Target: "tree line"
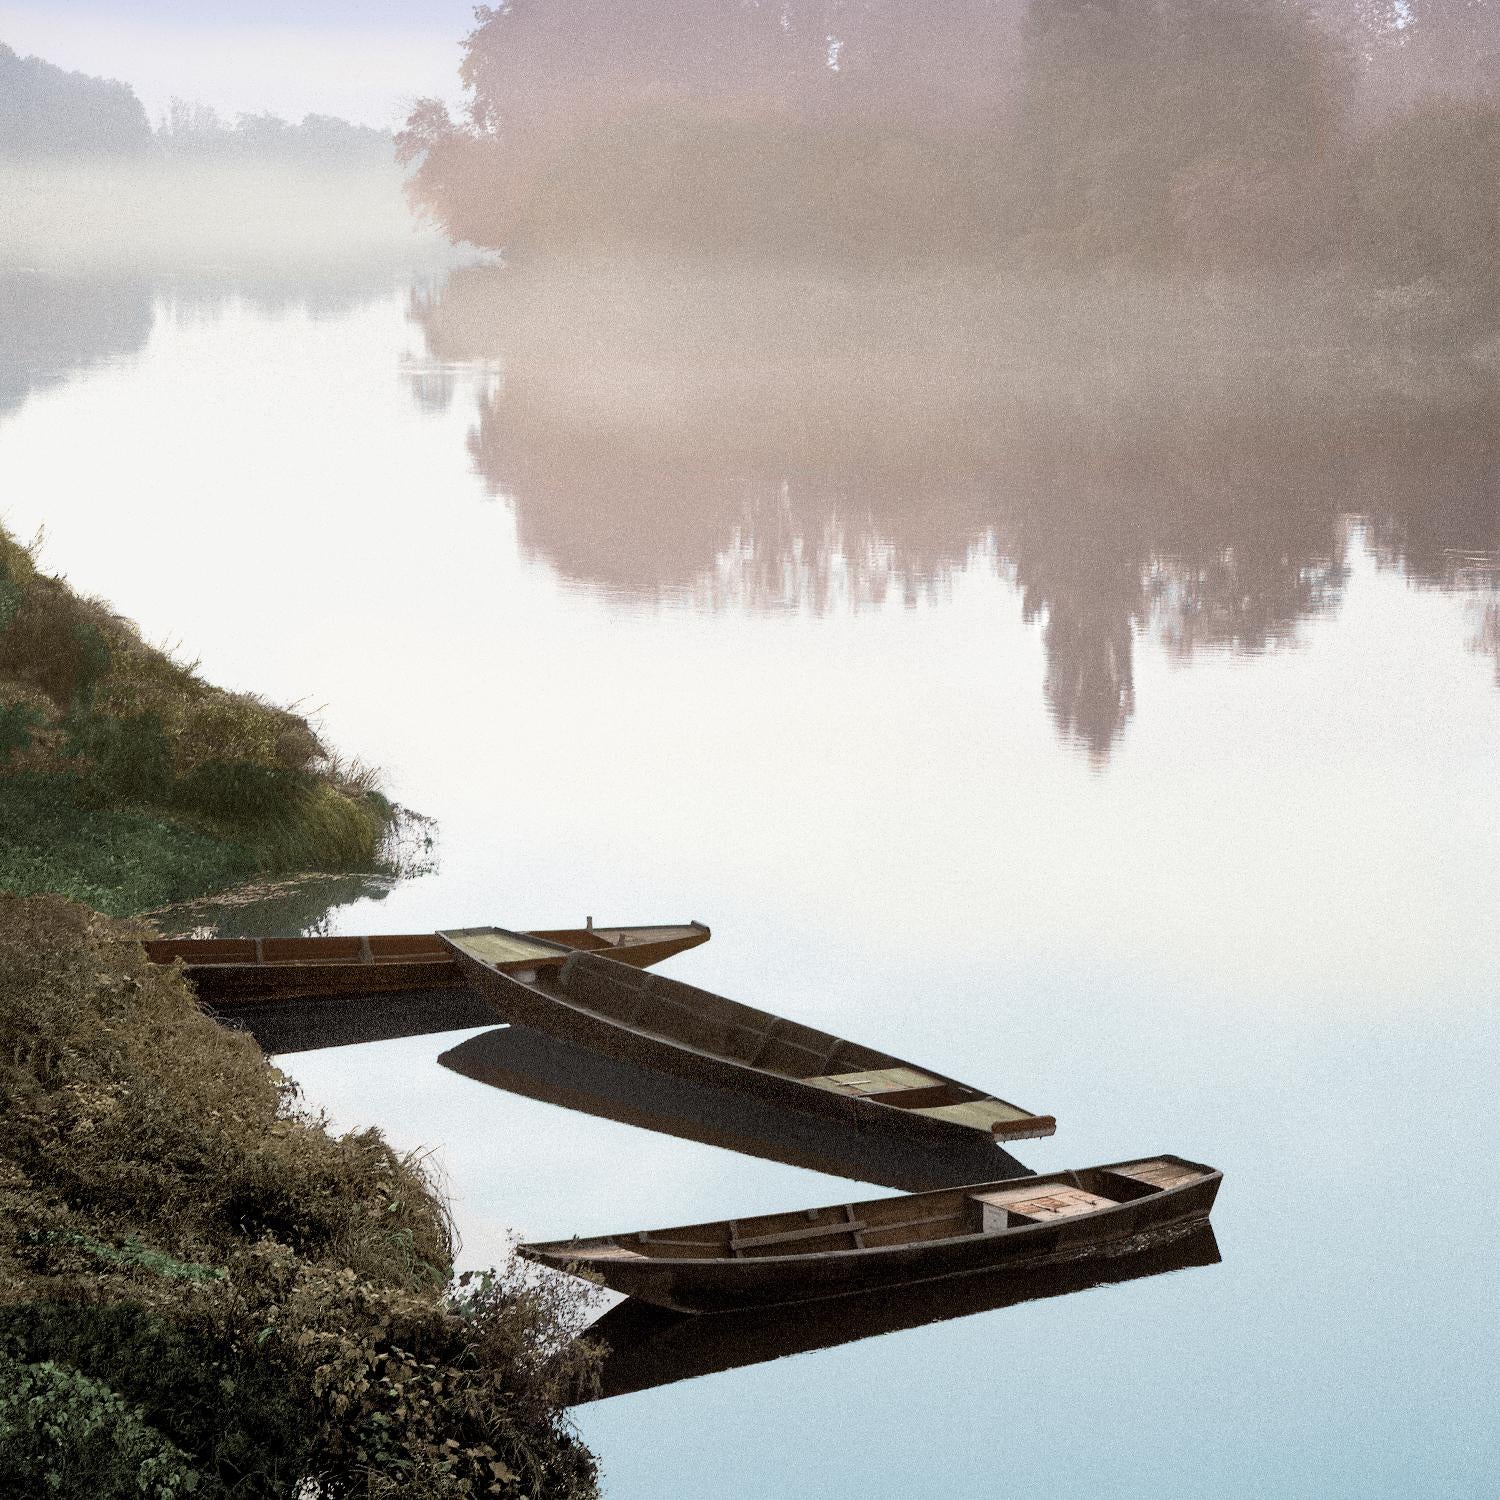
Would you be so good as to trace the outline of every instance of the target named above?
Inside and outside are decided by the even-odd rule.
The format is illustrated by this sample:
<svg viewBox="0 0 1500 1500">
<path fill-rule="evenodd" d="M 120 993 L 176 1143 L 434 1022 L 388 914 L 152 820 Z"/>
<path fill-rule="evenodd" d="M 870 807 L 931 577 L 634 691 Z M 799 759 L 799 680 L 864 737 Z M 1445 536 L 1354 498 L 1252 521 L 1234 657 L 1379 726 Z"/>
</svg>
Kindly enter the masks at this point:
<svg viewBox="0 0 1500 1500">
<path fill-rule="evenodd" d="M 326 115 L 308 114 L 298 123 L 268 113 L 244 114 L 225 120 L 210 106 L 174 99 L 168 112 L 153 126 L 141 101 L 127 83 L 69 71 L 36 57 L 22 57 L 0 42 L 0 160 L 160 158 L 184 161 L 250 160 L 317 165 L 384 167 L 392 161 L 392 136 L 387 132 Z"/>
<path fill-rule="evenodd" d="M 513 251 L 601 242 L 846 256 L 1013 254 L 1055 267 L 1123 262 L 1213 272 L 1355 260 L 1398 282 L 1431 276 L 1477 286 L 1500 245 L 1500 2 L 1486 0 L 946 0 L 941 8 L 900 0 L 513 0 L 479 10 L 460 68 L 468 103 L 457 120 L 437 100 L 420 101 L 397 140 L 416 202 L 456 239 Z"/>
</svg>

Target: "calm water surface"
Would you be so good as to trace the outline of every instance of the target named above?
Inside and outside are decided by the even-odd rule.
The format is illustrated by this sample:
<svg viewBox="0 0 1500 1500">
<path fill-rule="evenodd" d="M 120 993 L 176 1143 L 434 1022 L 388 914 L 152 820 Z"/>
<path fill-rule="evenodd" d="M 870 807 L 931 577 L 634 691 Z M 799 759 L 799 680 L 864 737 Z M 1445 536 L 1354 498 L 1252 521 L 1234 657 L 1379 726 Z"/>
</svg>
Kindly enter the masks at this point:
<svg viewBox="0 0 1500 1500">
<path fill-rule="evenodd" d="M 1017 1148 L 1039 1170 L 1169 1150 L 1225 1169 L 1215 1224 L 1223 1263 L 941 1323 L 618 1398 L 578 1412 L 615 1500 L 729 1492 L 758 1496 L 1489 1496 L 1496 1467 L 1495 1279 L 1500 870 L 1500 634 L 1493 403 L 1451 425 L 1377 421 L 1361 439 L 1231 441 L 1200 416 L 1139 443 L 1031 413 L 965 442 L 928 421 L 960 397 L 911 372 L 808 371 L 746 383 L 646 328 L 632 345 L 551 353 L 534 309 L 482 319 L 486 271 L 426 285 L 180 286 L 0 277 L 0 507 L 15 532 L 46 526 L 44 562 L 197 658 L 211 679 L 316 709 L 331 741 L 385 767 L 393 794 L 441 822 L 440 871 L 331 914 L 339 932 L 701 918 L 715 939 L 668 966 L 673 975 L 929 1063 L 1059 1119 L 1057 1137 Z M 547 1238 L 841 1201 L 873 1190 L 487 1090 L 435 1065 L 451 1035 L 288 1057 L 287 1069 L 339 1125 L 379 1124 L 401 1147 L 430 1146 L 454 1197 L 468 1265 L 503 1257 L 510 1234 Z"/>
</svg>

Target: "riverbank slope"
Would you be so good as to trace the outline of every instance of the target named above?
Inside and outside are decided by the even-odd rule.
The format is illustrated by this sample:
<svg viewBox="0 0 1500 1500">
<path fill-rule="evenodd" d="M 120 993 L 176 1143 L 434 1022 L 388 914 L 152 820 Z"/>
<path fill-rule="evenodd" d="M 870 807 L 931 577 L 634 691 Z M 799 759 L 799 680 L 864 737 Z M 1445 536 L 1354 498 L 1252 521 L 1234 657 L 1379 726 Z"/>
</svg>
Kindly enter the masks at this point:
<svg viewBox="0 0 1500 1500">
<path fill-rule="evenodd" d="M 311 1484 L 322 1497 L 593 1497 L 595 1462 L 563 1421 L 563 1406 L 587 1379 L 593 1352 L 575 1340 L 580 1303 L 556 1284 L 483 1276 L 454 1285 L 451 1225 L 421 1160 L 397 1155 L 375 1130 L 333 1137 L 249 1039 L 202 1016 L 180 972 L 147 962 L 135 930 L 56 897 L 0 896 L 0 1335 L 0 1492 L 124 1497 L 288 1496 Z"/>
<path fill-rule="evenodd" d="M 228 692 L 205 681 L 195 668 L 146 643 L 132 625 L 100 601 L 85 599 L 37 566 L 35 555 L 0 528 L 0 828 L 0 889 L 23 895 L 57 891 L 112 915 L 125 915 L 226 889 L 258 876 L 305 871 L 373 871 L 388 867 L 403 812 L 378 791 L 372 772 L 329 751 L 303 717 L 250 695 Z"/>
</svg>

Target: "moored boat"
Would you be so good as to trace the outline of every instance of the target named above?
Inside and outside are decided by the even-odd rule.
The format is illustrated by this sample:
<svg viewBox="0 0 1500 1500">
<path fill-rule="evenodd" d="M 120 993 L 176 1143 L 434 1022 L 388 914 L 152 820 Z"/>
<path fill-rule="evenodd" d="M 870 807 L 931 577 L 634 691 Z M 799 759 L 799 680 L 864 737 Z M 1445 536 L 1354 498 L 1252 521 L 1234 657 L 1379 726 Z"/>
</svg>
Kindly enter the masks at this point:
<svg viewBox="0 0 1500 1500">
<path fill-rule="evenodd" d="M 679 982 L 633 971 L 601 957 L 491 927 L 440 932 L 471 978 L 510 1020 L 654 1070 L 753 1095 L 766 1102 L 840 1120 L 859 1130 L 894 1130 L 910 1139 L 940 1141 L 986 1136 L 996 1141 L 1046 1136 L 1055 1132 L 1056 1122 L 929 1069 Z"/>
<path fill-rule="evenodd" d="M 449 946 L 436 934 L 320 937 L 149 940 L 143 945 L 150 960 L 163 963 L 181 960 L 202 1001 L 218 1009 L 279 999 L 350 996 L 452 989 L 465 985 L 465 977 Z M 709 940 L 710 928 L 692 921 L 688 924 L 570 928 L 515 934 L 516 939 L 543 944 L 551 951 L 600 953 L 620 966 L 647 967 Z"/>
<path fill-rule="evenodd" d="M 518 1253 L 556 1269 L 586 1274 L 627 1295 L 685 1312 L 711 1312 L 814 1300 L 1007 1268 L 1032 1271 L 1045 1264 L 1088 1256 L 1173 1226 L 1207 1220 L 1222 1179 L 1218 1170 L 1167 1154 L 1097 1167 L 805 1210 L 582 1239 L 522 1244 Z"/>
</svg>

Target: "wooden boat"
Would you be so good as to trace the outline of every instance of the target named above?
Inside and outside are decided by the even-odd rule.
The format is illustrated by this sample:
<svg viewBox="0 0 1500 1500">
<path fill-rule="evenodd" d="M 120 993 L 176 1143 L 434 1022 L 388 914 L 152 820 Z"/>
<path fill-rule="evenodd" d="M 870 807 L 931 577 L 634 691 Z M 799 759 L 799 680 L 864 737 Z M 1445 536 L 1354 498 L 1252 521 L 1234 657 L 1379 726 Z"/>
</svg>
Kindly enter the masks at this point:
<svg viewBox="0 0 1500 1500">
<path fill-rule="evenodd" d="M 911 1139 L 937 1142 L 981 1136 L 998 1141 L 1054 1134 L 1056 1122 L 930 1070 L 682 983 L 637 973 L 592 953 L 576 952 L 534 936 L 487 928 L 440 932 L 472 978 L 509 1020 L 650 1069 L 755 1096 L 765 1102 L 842 1121 L 854 1130 L 894 1130 Z"/>
<path fill-rule="evenodd" d="M 1033 1270 L 1046 1263 L 1099 1253 L 1104 1246 L 1173 1226 L 1207 1219 L 1222 1179 L 1218 1170 L 1170 1155 L 1104 1166 L 800 1211 L 593 1238 L 520 1245 L 520 1254 L 554 1268 L 583 1273 L 633 1297 L 688 1312 L 709 1312 L 820 1299 L 1005 1268 Z"/>
<path fill-rule="evenodd" d="M 1221 1258 L 1211 1223 L 1201 1221 L 1107 1244 L 1098 1253 L 1069 1260 L 1052 1260 L 1032 1270 L 1018 1267 L 770 1308 L 758 1307 L 709 1315 L 684 1313 L 631 1298 L 621 1302 L 588 1327 L 585 1337 L 605 1351 L 596 1384 L 581 1391 L 580 1400 L 599 1400 L 941 1322 L 1219 1263 Z"/>
<path fill-rule="evenodd" d="M 181 960 L 202 1001 L 217 1009 L 278 999 L 371 995 L 394 991 L 415 992 L 465 987 L 466 979 L 450 948 L 435 934 L 379 936 L 148 940 L 144 945 L 149 959 L 163 963 Z M 707 941 L 712 933 L 704 924 L 596 927 L 590 922 L 586 927 L 542 931 L 521 935 L 563 952 L 584 951 L 605 954 L 618 966 L 647 967 Z"/>
</svg>

